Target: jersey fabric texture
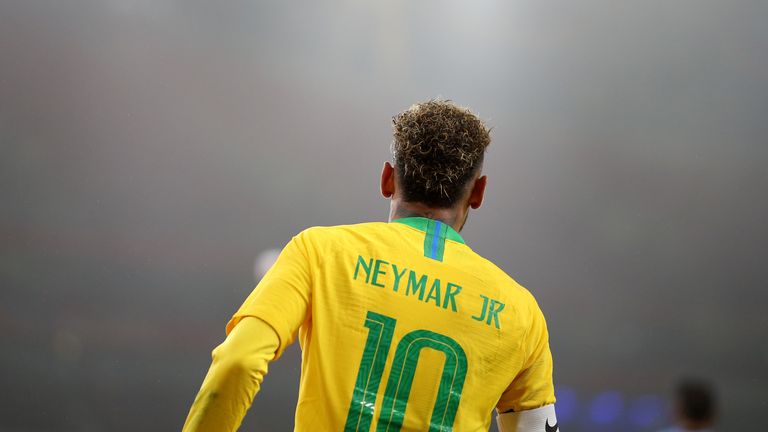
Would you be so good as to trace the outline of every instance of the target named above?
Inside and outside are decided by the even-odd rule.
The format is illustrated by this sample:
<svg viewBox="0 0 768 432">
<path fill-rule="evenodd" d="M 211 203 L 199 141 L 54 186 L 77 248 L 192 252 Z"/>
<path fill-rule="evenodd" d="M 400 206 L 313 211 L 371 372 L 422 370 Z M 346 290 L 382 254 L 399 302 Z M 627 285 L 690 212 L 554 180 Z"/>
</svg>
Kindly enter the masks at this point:
<svg viewBox="0 0 768 432">
<path fill-rule="evenodd" d="M 501 412 L 528 410 L 555 403 L 552 379 L 552 361 L 544 317 L 532 295 L 492 263 L 472 251 L 449 225 L 436 220 L 416 217 L 384 222 L 307 229 L 289 241 L 276 262 L 226 326 L 228 334 L 243 317 L 256 316 L 273 327 L 280 340 L 276 358 L 298 337 L 302 350 L 302 367 L 295 423 L 295 431 L 409 431 L 488 430 L 494 406 Z"/>
</svg>

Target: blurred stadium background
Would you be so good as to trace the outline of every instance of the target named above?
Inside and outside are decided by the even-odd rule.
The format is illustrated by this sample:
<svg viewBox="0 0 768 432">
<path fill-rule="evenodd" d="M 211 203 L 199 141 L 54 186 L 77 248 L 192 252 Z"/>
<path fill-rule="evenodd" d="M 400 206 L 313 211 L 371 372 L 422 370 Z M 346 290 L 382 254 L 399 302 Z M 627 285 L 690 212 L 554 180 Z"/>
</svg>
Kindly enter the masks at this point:
<svg viewBox="0 0 768 432">
<path fill-rule="evenodd" d="M 483 1 L 278 2 L 147 0 L 3 0 L 0 4 L 0 374 L 0 431 L 178 431 L 208 366 L 210 350 L 223 339 L 225 322 L 254 286 L 254 259 L 264 251 L 280 247 L 304 227 L 386 219 L 388 204 L 377 195 L 378 170 L 389 155 L 390 117 L 414 102 L 442 95 L 472 108 L 495 128 L 486 167 L 491 182 L 485 207 L 471 216 L 464 236 L 475 250 L 497 262 L 537 296 L 549 322 L 562 429 L 572 432 L 654 431 L 671 421 L 670 390 L 681 375 L 710 378 L 720 390 L 722 431 L 753 430 L 768 407 L 768 294 L 765 269 L 768 256 L 768 2 L 684 0 L 545 2 Z M 298 381 L 299 351 L 296 346 L 271 370 L 242 430 L 281 431 L 291 429 Z"/>
</svg>

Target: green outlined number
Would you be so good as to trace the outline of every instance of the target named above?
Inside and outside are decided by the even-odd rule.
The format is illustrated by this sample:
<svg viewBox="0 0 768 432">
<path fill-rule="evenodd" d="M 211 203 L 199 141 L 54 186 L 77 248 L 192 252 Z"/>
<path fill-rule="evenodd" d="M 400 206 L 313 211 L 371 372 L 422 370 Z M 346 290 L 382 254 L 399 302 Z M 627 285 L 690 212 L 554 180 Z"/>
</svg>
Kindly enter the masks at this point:
<svg viewBox="0 0 768 432">
<path fill-rule="evenodd" d="M 376 397 L 393 336 L 396 320 L 392 318 L 369 311 L 365 323 L 369 331 L 361 362 L 356 380 L 355 387 L 344 431 L 368 431 L 373 417 Z"/>
<path fill-rule="evenodd" d="M 429 431 L 450 431 L 456 416 L 467 370 L 467 359 L 462 347 L 450 337 L 427 330 L 415 330 L 405 335 L 397 345 L 392 367 L 383 398 L 383 404 L 376 429 L 377 432 L 386 432 L 399 431 L 402 426 L 414 376 L 421 351 L 427 347 L 444 353 L 445 359 L 436 401 L 431 416 Z M 391 345 L 396 323 L 396 319 L 369 311 L 366 318 L 365 325 L 369 330 L 368 336 L 361 361 L 345 427 L 345 432 L 369 431 L 375 409 L 376 396 L 379 388 L 387 356 Z"/>
</svg>

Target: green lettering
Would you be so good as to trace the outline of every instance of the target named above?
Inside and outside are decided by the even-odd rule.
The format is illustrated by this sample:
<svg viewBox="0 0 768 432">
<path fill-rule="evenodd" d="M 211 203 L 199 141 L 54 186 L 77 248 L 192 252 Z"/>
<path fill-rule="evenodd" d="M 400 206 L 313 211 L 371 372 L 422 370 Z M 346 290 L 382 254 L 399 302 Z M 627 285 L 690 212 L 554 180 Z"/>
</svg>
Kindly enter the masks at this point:
<svg viewBox="0 0 768 432">
<path fill-rule="evenodd" d="M 366 283 L 368 283 L 370 279 L 370 274 L 373 261 L 372 257 L 367 264 L 359 254 L 353 278 L 356 280 L 358 276 L 358 272 L 361 265 L 366 275 Z"/>
<path fill-rule="evenodd" d="M 446 289 L 446 294 L 443 303 L 442 307 L 446 310 L 450 301 L 452 311 L 455 312 L 457 311 L 455 297 L 462 289 L 462 287 L 452 283 L 448 283 Z"/>
<path fill-rule="evenodd" d="M 434 300 L 436 306 L 440 307 L 441 288 L 440 283 L 440 279 L 436 278 L 434 281 L 426 299 L 425 302 L 429 302 L 430 300 Z"/>
<path fill-rule="evenodd" d="M 393 275 L 394 275 L 394 279 L 393 292 L 397 292 L 399 287 L 399 283 L 402 277 L 405 273 L 407 269 L 403 269 L 402 272 L 398 272 L 398 267 L 394 264 L 392 264 L 392 268 L 394 272 Z"/>
<path fill-rule="evenodd" d="M 373 276 L 371 282 L 372 285 L 379 287 L 384 287 L 384 284 L 379 283 L 377 282 L 379 274 L 380 275 L 386 275 L 385 271 L 380 269 L 380 265 L 383 263 L 384 265 L 388 265 L 390 264 L 386 261 L 380 260 L 377 259 L 374 266 L 373 272 Z"/>
<path fill-rule="evenodd" d="M 491 303 L 489 307 L 489 311 L 487 320 L 486 324 L 490 326 L 492 319 L 497 329 L 501 328 L 500 327 L 498 315 L 504 308 L 505 304 L 502 303 L 495 300 L 491 300 Z"/>
<path fill-rule="evenodd" d="M 477 316 L 470 317 L 474 320 L 480 321 L 484 321 L 486 317 L 488 304 L 490 299 L 486 296 L 484 295 L 480 295 L 483 299 L 483 303 L 481 315 Z"/>
<path fill-rule="evenodd" d="M 416 273 L 411 269 L 409 276 L 408 283 L 406 289 L 405 295 L 416 294 L 418 289 L 418 296 L 419 300 L 423 300 L 424 292 L 426 286 L 427 280 L 427 276 L 423 274 L 417 282 L 416 277 Z"/>
</svg>

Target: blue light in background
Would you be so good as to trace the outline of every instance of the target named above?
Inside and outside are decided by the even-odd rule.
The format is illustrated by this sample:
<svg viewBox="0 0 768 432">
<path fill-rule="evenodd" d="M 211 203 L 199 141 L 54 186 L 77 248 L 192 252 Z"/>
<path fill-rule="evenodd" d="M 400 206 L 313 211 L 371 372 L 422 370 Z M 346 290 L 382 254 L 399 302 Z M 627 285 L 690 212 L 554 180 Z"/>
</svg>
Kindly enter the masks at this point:
<svg viewBox="0 0 768 432">
<path fill-rule="evenodd" d="M 577 403 L 577 396 L 575 391 L 571 387 L 558 385 L 555 389 L 556 399 L 556 414 L 558 421 L 564 424 L 568 423 L 574 419 L 576 413 Z"/>
<path fill-rule="evenodd" d="M 645 395 L 639 397 L 630 404 L 628 416 L 631 424 L 634 426 L 641 428 L 652 426 L 660 422 L 663 416 L 664 408 L 664 402 L 660 397 L 653 395 Z"/>
<path fill-rule="evenodd" d="M 598 394 L 593 400 L 590 407 L 590 419 L 596 424 L 604 425 L 615 422 L 621 415 L 624 408 L 624 401 L 622 396 L 619 392 L 613 391 L 608 391 Z"/>
</svg>

